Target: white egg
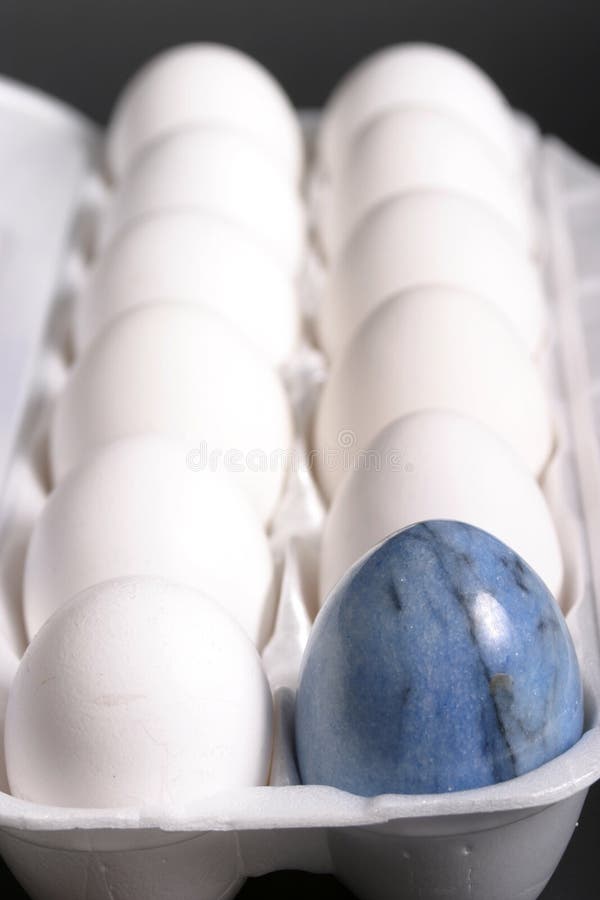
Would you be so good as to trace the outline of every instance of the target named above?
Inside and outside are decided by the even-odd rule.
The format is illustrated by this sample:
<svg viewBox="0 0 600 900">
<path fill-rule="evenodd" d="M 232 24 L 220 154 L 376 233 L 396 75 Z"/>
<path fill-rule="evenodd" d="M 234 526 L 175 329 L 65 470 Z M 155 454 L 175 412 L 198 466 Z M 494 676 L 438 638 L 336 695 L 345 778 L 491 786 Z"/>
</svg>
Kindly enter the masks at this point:
<svg viewBox="0 0 600 900">
<path fill-rule="evenodd" d="M 5 761 L 4 738 L 6 710 L 11 686 L 13 679 L 18 667 L 19 661 L 10 644 L 7 637 L 0 630 L 0 792 L 9 792 Z"/>
<path fill-rule="evenodd" d="M 50 431 L 50 453 L 54 484 L 61 480 L 72 467 L 86 458 L 95 449 L 118 438 L 153 432 L 185 441 L 194 465 L 230 471 L 248 494 L 262 522 L 270 520 L 278 501 L 286 475 L 286 461 L 292 438 L 291 412 L 281 380 L 267 360 L 224 318 L 202 307 L 181 303 L 146 305 L 122 314 L 107 327 L 75 366 L 55 408 Z"/>
<path fill-rule="evenodd" d="M 30 541 L 26 561 L 23 598 L 25 623 L 30 640 L 64 600 L 101 581 L 132 575 L 154 575 L 194 587 L 224 606 L 259 647 L 265 643 L 272 626 L 274 609 L 273 562 L 267 538 L 246 496 L 235 483 L 235 475 L 191 468 L 186 457 L 188 448 L 183 444 L 151 435 L 118 440 L 94 453 L 66 477 L 52 493 L 37 522 Z"/>
<path fill-rule="evenodd" d="M 82 807 L 148 807 L 181 812 L 195 808 L 206 794 L 267 782 L 272 738 L 272 699 L 257 651 L 237 623 L 222 608 L 199 592 L 157 578 L 116 579 L 90 588 L 59 609 L 31 643 L 13 681 L 8 704 L 5 742 L 9 782 L 13 795 L 37 803 Z"/>
<path fill-rule="evenodd" d="M 370 56 L 348 74 L 338 85 L 325 108 L 319 144 L 319 155 L 325 168 L 334 170 L 358 133 L 374 119 L 392 110 L 405 107 L 417 107 L 441 111 L 467 124 L 489 144 L 490 152 L 510 171 L 520 174 L 522 166 L 510 107 L 494 82 L 474 63 L 452 50 L 437 46 L 415 43 L 388 47 Z"/>
<path fill-rule="evenodd" d="M 299 193 L 261 148 L 254 145 L 235 132 L 206 127 L 176 133 L 150 146 L 124 178 L 113 195 L 100 227 L 99 245 L 104 248 L 111 237 L 137 217 L 166 210 L 198 209 L 231 221 L 241 227 L 273 253 L 290 275 L 299 270 L 304 254 L 304 215 Z"/>
<path fill-rule="evenodd" d="M 201 124 L 233 128 L 260 144 L 278 163 L 289 178 L 297 182 L 301 174 L 303 155 L 302 139 L 298 120 L 291 103 L 279 84 L 267 70 L 255 60 L 235 48 L 211 43 L 197 43 L 172 48 L 153 58 L 141 68 L 126 86 L 118 100 L 109 125 L 107 140 L 107 153 L 109 168 L 114 177 L 120 178 L 145 149 L 158 138 L 187 126 Z"/>
<path fill-rule="evenodd" d="M 539 350 L 547 333 L 547 313 L 542 282 L 538 269 L 516 244 L 503 222 L 482 204 L 446 192 L 422 191 L 396 197 L 380 205 L 364 218 L 331 271 L 320 316 L 319 328 L 321 345 L 331 357 L 335 357 L 371 312 L 391 296 L 404 290 L 421 286 L 450 286 L 473 293 L 490 303 L 505 316 L 532 354 Z"/>
<path fill-rule="evenodd" d="M 400 416 L 432 407 L 452 410 L 475 418 L 506 439 L 536 476 L 540 474 L 551 453 L 554 439 L 553 425 L 544 383 L 537 368 L 502 317 L 493 308 L 476 297 L 453 289 L 423 288 L 392 297 L 373 312 L 335 362 L 320 399 L 314 430 L 317 472 L 323 492 L 330 501 L 342 481 L 381 429 Z"/>
<path fill-rule="evenodd" d="M 380 204 L 397 195 L 425 189 L 448 191 L 482 202 L 510 227 L 524 252 L 530 252 L 535 247 L 532 211 L 523 190 L 496 161 L 483 141 L 459 121 L 443 113 L 426 109 L 404 109 L 392 112 L 373 121 L 360 135 L 349 150 L 324 206 L 320 230 L 328 256 L 335 258 L 366 215 Z"/>
<path fill-rule="evenodd" d="M 392 422 L 371 442 L 360 468 L 356 468 L 343 482 L 336 494 L 326 520 L 321 549 L 320 590 L 322 601 L 354 562 L 390 534 L 417 522 L 433 519 L 450 519 L 465 522 L 487 531 L 516 551 L 541 577 L 555 597 L 560 597 L 563 577 L 562 554 L 552 517 L 539 485 L 511 447 L 487 427 L 472 419 L 445 410 L 429 410 L 405 416 Z"/>
<path fill-rule="evenodd" d="M 299 336 L 299 308 L 293 281 L 273 257 L 246 232 L 227 221 L 209 214 L 182 211 L 161 213 L 142 218 L 117 235 L 105 254 L 99 257 L 75 313 L 75 338 L 78 352 L 85 350 L 92 338 L 116 316 L 127 309 L 154 302 L 184 301 L 210 307 L 230 320 L 276 365 L 282 363 L 293 351 Z"/>
</svg>

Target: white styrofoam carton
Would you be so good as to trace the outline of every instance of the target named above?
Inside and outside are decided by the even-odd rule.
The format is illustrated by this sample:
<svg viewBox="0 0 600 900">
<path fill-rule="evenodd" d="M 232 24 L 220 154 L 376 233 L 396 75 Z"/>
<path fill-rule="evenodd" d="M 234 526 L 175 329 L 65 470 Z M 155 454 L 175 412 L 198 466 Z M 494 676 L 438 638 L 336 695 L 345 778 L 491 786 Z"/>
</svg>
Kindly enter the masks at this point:
<svg viewBox="0 0 600 900">
<path fill-rule="evenodd" d="M 296 462 L 271 536 L 282 578 L 275 632 L 262 657 L 275 695 L 276 739 L 270 786 L 212 796 L 196 809 L 95 810 L 45 807 L 0 794 L 0 854 L 34 900 L 147 900 L 163 898 L 220 900 L 234 895 L 246 877 L 286 868 L 334 874 L 359 896 L 371 899 L 445 897 L 496 900 L 537 898 L 551 876 L 573 832 L 588 788 L 600 775 L 600 631 L 598 625 L 600 562 L 593 551 L 600 537 L 600 358 L 600 311 L 600 255 L 594 246 L 600 227 L 600 172 L 554 139 L 541 140 L 531 125 L 521 123 L 539 203 L 540 235 L 554 324 L 554 338 L 545 363 L 554 396 L 558 443 L 544 486 L 556 520 L 566 561 L 565 611 L 581 664 L 585 690 L 585 734 L 569 752 L 527 775 L 490 787 L 446 795 L 358 797 L 328 787 L 299 786 L 293 751 L 293 702 L 298 667 L 316 607 L 316 559 L 323 509 L 310 472 L 302 463 L 314 399 L 326 370 L 321 356 L 307 344 L 287 368 L 285 376 L 298 419 Z M 90 233 L 103 196 L 98 174 L 100 134 L 77 114 L 25 88 L 0 81 L 0 629 L 20 654 L 26 645 L 19 601 L 22 567 L 28 536 L 48 490 L 45 449 L 48 410 L 66 375 L 70 354 L 68 337 L 70 313 L 85 270 Z M 307 326 L 318 301 L 319 272 L 313 259 L 302 287 Z"/>
</svg>

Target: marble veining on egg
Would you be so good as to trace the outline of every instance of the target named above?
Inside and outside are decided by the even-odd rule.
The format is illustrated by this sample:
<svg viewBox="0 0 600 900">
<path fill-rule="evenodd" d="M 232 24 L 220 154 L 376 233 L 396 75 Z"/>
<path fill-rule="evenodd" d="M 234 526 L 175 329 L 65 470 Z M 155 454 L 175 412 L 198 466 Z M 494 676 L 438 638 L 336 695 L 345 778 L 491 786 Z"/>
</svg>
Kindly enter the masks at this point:
<svg viewBox="0 0 600 900">
<path fill-rule="evenodd" d="M 297 701 L 296 740 L 303 782 L 328 784 L 360 794 L 445 792 L 484 786 L 523 774 L 564 752 L 579 738 L 582 728 L 582 694 L 578 664 L 565 621 L 542 581 L 511 549 L 482 530 L 456 522 L 435 521 L 412 526 L 392 536 L 354 566 L 330 596 L 316 622 L 303 664 Z"/>
</svg>

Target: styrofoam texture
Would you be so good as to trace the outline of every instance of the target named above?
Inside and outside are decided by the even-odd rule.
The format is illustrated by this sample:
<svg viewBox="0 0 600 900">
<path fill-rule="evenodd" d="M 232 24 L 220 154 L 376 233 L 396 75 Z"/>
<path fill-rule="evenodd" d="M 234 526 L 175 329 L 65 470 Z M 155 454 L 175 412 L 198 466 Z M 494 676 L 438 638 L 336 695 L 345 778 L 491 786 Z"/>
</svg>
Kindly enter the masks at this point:
<svg viewBox="0 0 600 900">
<path fill-rule="evenodd" d="M 0 629 L 0 724 L 5 720 L 10 688 L 17 669 L 19 661 L 13 647 L 11 647 L 7 638 Z M 0 742 L 0 792 L 8 792 L 9 788 L 6 767 L 4 742 Z"/>
<path fill-rule="evenodd" d="M 307 467 L 301 464 L 304 440 L 301 430 L 296 449 L 299 459 L 274 524 L 272 540 L 283 577 L 276 628 L 262 656 L 274 691 L 276 711 L 276 747 L 270 787 L 253 788 L 210 798 L 193 815 L 181 816 L 161 810 L 99 810 L 44 807 L 0 794 L 0 853 L 34 900 L 113 900 L 117 897 L 227 898 L 234 895 L 245 877 L 283 868 L 334 873 L 361 897 L 438 897 L 442 888 L 458 898 L 537 898 L 569 841 L 589 785 L 600 776 L 600 643 L 595 596 L 600 586 L 599 563 L 588 564 L 588 547 L 600 538 L 600 458 L 589 405 L 594 402 L 594 385 L 588 376 L 581 324 L 600 289 L 600 266 L 579 249 L 586 245 L 585 224 L 600 222 L 600 175 L 592 167 L 579 167 L 568 150 L 548 141 L 537 161 L 545 176 L 544 190 L 550 244 L 548 271 L 560 326 L 559 350 L 566 378 L 554 369 L 556 415 L 562 440 L 544 480 L 556 518 L 567 564 L 568 621 L 583 670 L 586 701 L 585 735 L 572 750 L 530 774 L 483 789 L 446 795 L 357 797 L 328 787 L 298 786 L 293 753 L 293 690 L 316 599 L 315 559 L 323 508 Z M 24 646 L 18 599 L 23 547 L 48 485 L 42 436 L 48 406 L 64 379 L 66 316 L 49 312 L 53 297 L 58 311 L 69 307 L 67 299 L 60 301 L 65 272 L 76 270 L 83 232 L 79 231 L 79 245 L 65 255 L 42 241 L 32 248 L 45 262 L 46 278 L 35 281 L 32 266 L 22 269 L 17 283 L 23 306 L 36 306 L 38 327 L 22 321 L 19 338 L 22 355 L 38 360 L 38 370 L 20 368 L 8 444 L 11 449 L 20 422 L 20 453 L 14 452 L 2 503 L 2 536 L 0 561 L 3 627 L 21 651 Z M 306 426 L 324 368 L 322 358 L 308 347 L 288 365 L 287 378 L 299 423 Z M 81 169 L 75 173 L 63 167 L 55 160 L 54 179 L 64 176 L 65 192 L 88 194 Z M 54 107 L 35 122 L 40 142 Z M 9 320 L 7 297 L 0 300 L 3 337 Z M 22 127 L 29 95 L 24 91 L 16 125 Z M 308 313 L 316 307 L 314 292 L 306 289 L 305 306 Z M 74 138 L 81 148 L 90 140 L 90 130 Z M 568 227 L 576 234 L 575 255 L 571 251 Z M 74 137 L 67 127 L 60 137 L 68 144 Z M 34 196 L 26 193 L 30 211 L 35 210 Z M 22 89 L 7 88 L 11 101 Z M 581 271 L 586 272 L 581 291 L 577 282 Z"/>
</svg>

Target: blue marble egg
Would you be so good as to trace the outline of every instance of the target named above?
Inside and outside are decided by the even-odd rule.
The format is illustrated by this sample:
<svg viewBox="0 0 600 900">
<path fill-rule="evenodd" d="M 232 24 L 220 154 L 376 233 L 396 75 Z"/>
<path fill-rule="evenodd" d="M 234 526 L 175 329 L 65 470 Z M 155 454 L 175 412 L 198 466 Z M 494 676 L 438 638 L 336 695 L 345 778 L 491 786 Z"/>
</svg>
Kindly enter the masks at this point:
<svg viewBox="0 0 600 900">
<path fill-rule="evenodd" d="M 355 565 L 333 591 L 316 620 L 302 663 L 296 705 L 296 752 L 303 783 L 326 784 L 368 797 L 382 793 L 434 793 L 476 788 L 519 776 L 563 753 L 579 739 L 583 725 L 582 685 L 576 655 L 563 615 L 543 582 L 518 555 L 486 532 L 454 521 L 431 521 L 409 527 L 392 536 Z"/>
</svg>

